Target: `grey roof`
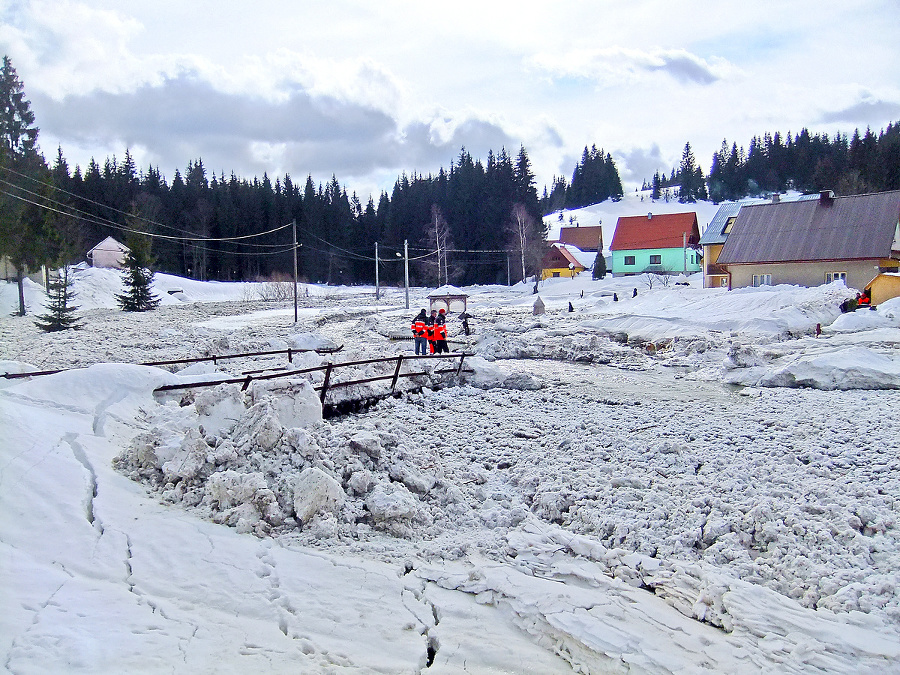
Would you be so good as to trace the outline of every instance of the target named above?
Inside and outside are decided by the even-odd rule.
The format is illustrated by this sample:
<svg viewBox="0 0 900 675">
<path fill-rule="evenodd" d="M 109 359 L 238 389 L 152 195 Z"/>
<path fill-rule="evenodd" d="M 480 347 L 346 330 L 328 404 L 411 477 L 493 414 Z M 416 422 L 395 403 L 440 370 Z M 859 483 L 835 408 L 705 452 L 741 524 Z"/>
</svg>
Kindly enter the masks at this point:
<svg viewBox="0 0 900 675">
<path fill-rule="evenodd" d="M 769 199 L 755 199 L 723 203 L 705 230 L 700 240 L 700 245 L 723 244 L 729 236 L 723 232 L 729 218 L 737 215 L 741 207 L 756 204 L 763 204 L 774 203 Z M 789 196 L 785 195 L 779 195 L 780 203 L 786 201 L 795 201 L 818 200 L 819 194 Z"/>
<path fill-rule="evenodd" d="M 728 236 L 723 231 L 729 217 L 736 216 L 745 203 L 739 202 L 728 202 L 721 205 L 713 218 L 705 230 L 700 240 L 700 245 L 707 245 L 724 243 Z"/>
<path fill-rule="evenodd" d="M 900 190 L 871 194 L 744 206 L 740 210 L 718 259 L 720 264 L 871 259 L 890 257 L 900 214 Z"/>
</svg>

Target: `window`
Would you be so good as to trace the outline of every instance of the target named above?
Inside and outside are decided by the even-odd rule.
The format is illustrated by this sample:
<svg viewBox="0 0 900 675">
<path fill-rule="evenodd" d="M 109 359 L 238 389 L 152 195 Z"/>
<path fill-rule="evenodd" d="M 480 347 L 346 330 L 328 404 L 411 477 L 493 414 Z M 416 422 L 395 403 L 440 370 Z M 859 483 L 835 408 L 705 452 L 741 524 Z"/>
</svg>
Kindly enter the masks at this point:
<svg viewBox="0 0 900 675">
<path fill-rule="evenodd" d="M 552 274 L 553 277 L 556 278 L 560 277 L 560 272 L 556 271 L 555 270 Z"/>
<path fill-rule="evenodd" d="M 736 216 L 732 216 L 727 219 L 724 227 L 721 234 L 729 234 L 736 219 Z"/>
<path fill-rule="evenodd" d="M 846 282 L 847 277 L 847 273 L 844 271 L 835 271 L 831 272 L 825 272 L 825 284 L 830 283 L 834 281 L 840 280 Z"/>
<path fill-rule="evenodd" d="M 720 277 L 719 282 L 720 287 L 727 287 L 728 285 L 728 281 L 727 277 Z"/>
<path fill-rule="evenodd" d="M 772 285 L 772 281 L 771 274 L 762 274 L 758 275 L 754 274 L 752 278 L 752 286 L 754 287 L 767 286 Z"/>
<path fill-rule="evenodd" d="M 635 256 L 625 256 L 624 259 L 624 265 L 635 265 Z"/>
<path fill-rule="evenodd" d="M 661 255 L 650 255 L 650 265 L 654 264 L 658 265 L 661 264 Z"/>
</svg>

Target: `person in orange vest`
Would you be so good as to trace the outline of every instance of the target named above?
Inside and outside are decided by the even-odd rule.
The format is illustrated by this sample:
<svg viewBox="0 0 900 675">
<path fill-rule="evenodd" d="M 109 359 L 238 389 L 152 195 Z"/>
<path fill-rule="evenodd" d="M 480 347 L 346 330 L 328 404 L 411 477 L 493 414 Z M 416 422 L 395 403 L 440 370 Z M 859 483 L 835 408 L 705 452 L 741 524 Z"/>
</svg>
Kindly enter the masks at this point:
<svg viewBox="0 0 900 675">
<path fill-rule="evenodd" d="M 423 307 L 420 312 L 414 319 L 411 326 L 415 341 L 415 354 L 419 356 L 420 352 L 423 355 L 427 354 L 427 347 L 426 328 L 425 324 L 426 318 L 426 311 Z"/>
<path fill-rule="evenodd" d="M 871 307 L 871 299 L 869 295 L 867 290 L 864 290 L 857 298 L 858 307 L 862 307 L 867 308 Z"/>
<path fill-rule="evenodd" d="M 444 309 L 440 309 L 438 315 L 435 320 L 435 343 L 435 353 L 449 353 L 449 349 L 447 343 L 447 339 L 446 318 Z"/>
<path fill-rule="evenodd" d="M 435 353 L 435 324 L 437 317 L 437 310 L 432 309 L 430 316 L 426 317 L 425 322 L 426 337 L 428 342 L 431 354 Z"/>
</svg>

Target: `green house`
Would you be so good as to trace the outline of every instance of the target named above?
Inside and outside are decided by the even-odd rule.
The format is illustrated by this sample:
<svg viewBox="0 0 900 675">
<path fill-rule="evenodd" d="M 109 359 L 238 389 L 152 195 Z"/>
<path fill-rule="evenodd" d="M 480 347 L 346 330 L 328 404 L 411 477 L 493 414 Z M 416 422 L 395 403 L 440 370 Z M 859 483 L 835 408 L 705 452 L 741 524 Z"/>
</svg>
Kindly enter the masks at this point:
<svg viewBox="0 0 900 675">
<path fill-rule="evenodd" d="M 617 276 L 632 275 L 646 273 L 673 274 L 701 272 L 702 258 L 698 244 L 700 237 L 696 212 L 682 213 L 619 217 L 610 248 L 612 255 L 612 275 Z"/>
</svg>

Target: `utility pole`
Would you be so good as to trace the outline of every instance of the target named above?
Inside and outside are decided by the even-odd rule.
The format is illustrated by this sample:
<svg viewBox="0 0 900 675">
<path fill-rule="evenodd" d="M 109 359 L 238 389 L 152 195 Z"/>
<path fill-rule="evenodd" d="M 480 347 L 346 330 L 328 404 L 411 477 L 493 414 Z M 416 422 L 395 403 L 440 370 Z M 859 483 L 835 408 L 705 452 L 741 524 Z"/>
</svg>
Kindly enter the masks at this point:
<svg viewBox="0 0 900 675">
<path fill-rule="evenodd" d="M 297 323 L 298 319 L 298 273 L 297 230 L 296 219 L 292 220 L 293 232 L 293 261 L 294 283 L 294 323 Z"/>
<path fill-rule="evenodd" d="M 683 234 L 683 257 L 684 263 L 683 272 L 686 277 L 687 274 L 687 244 L 686 246 L 687 235 L 686 230 Z"/>
<path fill-rule="evenodd" d="M 380 299 L 379 280 L 379 265 L 378 246 L 378 242 L 375 242 L 375 290 L 376 300 Z"/>
<path fill-rule="evenodd" d="M 408 310 L 410 306 L 409 301 L 409 288 L 408 251 L 407 241 L 405 238 L 404 243 L 404 267 L 405 289 L 405 308 Z"/>
</svg>

